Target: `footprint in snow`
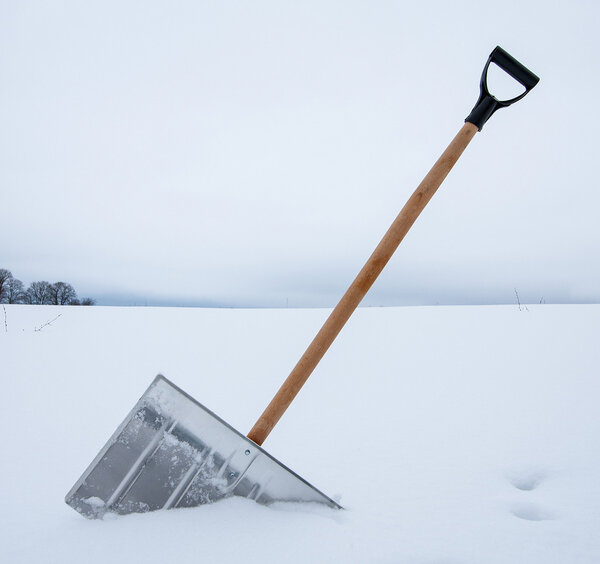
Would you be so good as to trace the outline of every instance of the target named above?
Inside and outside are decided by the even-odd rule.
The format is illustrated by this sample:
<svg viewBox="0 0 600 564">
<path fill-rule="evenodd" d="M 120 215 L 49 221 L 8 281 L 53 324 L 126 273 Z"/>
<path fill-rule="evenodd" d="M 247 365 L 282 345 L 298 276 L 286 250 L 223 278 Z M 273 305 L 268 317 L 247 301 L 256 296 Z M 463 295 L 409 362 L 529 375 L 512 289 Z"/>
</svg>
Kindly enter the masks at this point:
<svg viewBox="0 0 600 564">
<path fill-rule="evenodd" d="M 513 505 L 511 512 L 515 517 L 530 521 L 538 521 L 551 520 L 555 518 L 554 514 L 534 503 L 521 503 Z"/>
<path fill-rule="evenodd" d="M 546 476 L 542 471 L 524 471 L 522 472 L 512 472 L 507 475 L 508 481 L 516 488 L 522 491 L 531 491 L 536 489 L 544 480 Z"/>
</svg>

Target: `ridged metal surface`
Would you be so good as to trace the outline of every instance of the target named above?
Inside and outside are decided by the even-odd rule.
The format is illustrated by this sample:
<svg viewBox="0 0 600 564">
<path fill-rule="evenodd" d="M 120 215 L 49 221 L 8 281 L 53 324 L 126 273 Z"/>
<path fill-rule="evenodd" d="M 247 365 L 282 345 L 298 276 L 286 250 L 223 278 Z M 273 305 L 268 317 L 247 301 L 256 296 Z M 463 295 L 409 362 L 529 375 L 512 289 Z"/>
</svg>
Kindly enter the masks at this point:
<svg viewBox="0 0 600 564">
<path fill-rule="evenodd" d="M 183 507 L 192 507 L 232 496 L 242 496 L 263 504 L 279 501 L 314 502 L 340 509 L 337 503 L 319 491 L 165 378 L 158 375 L 136 405 L 65 498 L 65 502 L 87 518 L 101 518 L 107 512 L 125 514 Z"/>
</svg>

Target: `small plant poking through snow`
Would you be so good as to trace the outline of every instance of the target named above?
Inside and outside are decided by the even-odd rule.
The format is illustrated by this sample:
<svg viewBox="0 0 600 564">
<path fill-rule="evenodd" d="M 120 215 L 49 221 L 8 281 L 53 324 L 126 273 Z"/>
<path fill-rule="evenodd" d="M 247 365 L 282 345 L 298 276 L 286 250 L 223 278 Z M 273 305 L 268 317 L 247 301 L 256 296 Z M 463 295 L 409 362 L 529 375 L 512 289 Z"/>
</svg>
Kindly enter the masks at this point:
<svg viewBox="0 0 600 564">
<path fill-rule="evenodd" d="M 522 306 L 520 300 L 518 292 L 516 288 L 514 288 L 514 290 L 516 297 L 519 311 L 529 311 L 527 306 L 525 305 Z"/>
<path fill-rule="evenodd" d="M 62 314 L 59 314 L 54 318 L 41 325 L 41 326 L 34 329 L 34 331 L 39 332 L 41 332 L 45 327 L 49 326 L 60 317 L 61 317 Z"/>
</svg>

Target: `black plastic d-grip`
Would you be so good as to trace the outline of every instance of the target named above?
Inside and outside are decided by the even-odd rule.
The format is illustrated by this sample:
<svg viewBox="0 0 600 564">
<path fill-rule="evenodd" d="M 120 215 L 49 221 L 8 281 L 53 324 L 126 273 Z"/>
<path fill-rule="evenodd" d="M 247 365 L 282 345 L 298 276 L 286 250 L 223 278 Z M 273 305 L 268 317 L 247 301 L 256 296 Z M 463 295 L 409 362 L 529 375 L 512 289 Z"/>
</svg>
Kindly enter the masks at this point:
<svg viewBox="0 0 600 564">
<path fill-rule="evenodd" d="M 539 78 L 502 48 L 497 46 L 490 55 L 482 73 L 480 84 L 480 95 L 475 106 L 465 121 L 476 125 L 480 131 L 485 123 L 497 109 L 508 106 L 521 99 L 539 82 Z M 487 84 L 487 76 L 490 63 L 494 63 L 506 72 L 525 87 L 525 92 L 514 98 L 507 100 L 498 100 L 489 92 Z"/>
</svg>

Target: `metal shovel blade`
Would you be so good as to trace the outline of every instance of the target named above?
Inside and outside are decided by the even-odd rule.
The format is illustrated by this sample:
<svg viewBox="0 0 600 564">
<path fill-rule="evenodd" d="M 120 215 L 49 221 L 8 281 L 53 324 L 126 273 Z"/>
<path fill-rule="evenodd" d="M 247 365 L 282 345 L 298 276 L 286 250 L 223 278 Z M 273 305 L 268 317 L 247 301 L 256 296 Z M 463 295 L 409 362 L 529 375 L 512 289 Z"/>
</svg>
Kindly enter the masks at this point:
<svg viewBox="0 0 600 564">
<path fill-rule="evenodd" d="M 213 502 L 231 496 L 243 496 L 264 505 L 277 501 L 316 502 L 340 509 L 338 504 L 315 488 L 164 377 L 159 374 L 65 498 L 65 502 L 87 518 L 102 518 L 106 512 L 121 514 L 137 513 L 179 507 L 190 507 Z"/>
</svg>

